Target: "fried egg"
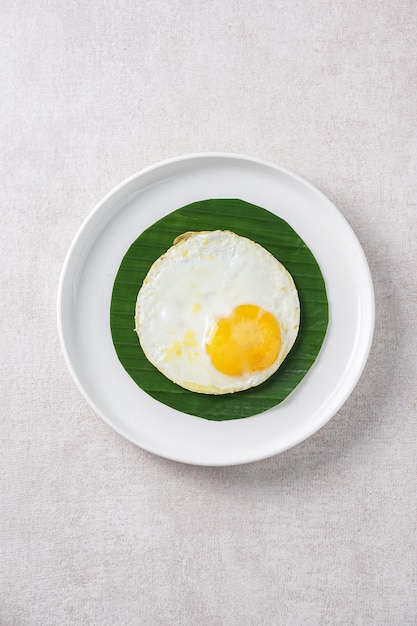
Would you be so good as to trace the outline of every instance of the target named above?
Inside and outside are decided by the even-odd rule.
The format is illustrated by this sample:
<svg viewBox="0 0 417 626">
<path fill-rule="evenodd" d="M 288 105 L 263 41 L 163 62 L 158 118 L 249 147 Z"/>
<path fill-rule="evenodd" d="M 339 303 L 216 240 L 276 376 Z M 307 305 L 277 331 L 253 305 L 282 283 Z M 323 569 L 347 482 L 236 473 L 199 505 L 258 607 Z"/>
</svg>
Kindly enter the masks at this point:
<svg viewBox="0 0 417 626">
<path fill-rule="evenodd" d="M 298 294 L 292 277 L 282 264 L 262 246 L 249 239 L 228 231 L 216 231 L 186 233 L 177 237 L 173 246 L 152 265 L 138 293 L 135 315 L 136 331 L 145 356 L 166 377 L 182 387 L 195 392 L 210 394 L 234 393 L 259 385 L 275 373 L 293 346 L 299 330 L 300 310 Z"/>
</svg>

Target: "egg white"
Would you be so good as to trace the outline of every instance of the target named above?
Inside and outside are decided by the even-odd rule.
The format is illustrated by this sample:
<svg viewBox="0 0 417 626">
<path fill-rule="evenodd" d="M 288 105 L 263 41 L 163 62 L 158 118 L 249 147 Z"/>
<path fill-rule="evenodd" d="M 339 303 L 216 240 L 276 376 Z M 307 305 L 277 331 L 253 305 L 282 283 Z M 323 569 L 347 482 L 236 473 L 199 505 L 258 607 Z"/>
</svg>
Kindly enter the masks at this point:
<svg viewBox="0 0 417 626">
<path fill-rule="evenodd" d="M 149 361 L 169 379 L 188 390 L 209 394 L 224 394 L 243 390 L 261 384 L 276 371 L 292 347 L 298 334 L 300 317 L 300 307 L 297 291 L 291 276 L 282 264 L 271 254 L 257 243 L 228 231 L 218 231 L 187 233 L 177 238 L 171 248 L 154 262 L 148 273 L 138 294 L 135 315 L 136 331 L 143 350 Z M 279 323 L 281 336 L 281 349 L 274 363 L 263 371 L 236 376 L 225 375 L 214 367 L 205 347 L 216 326 L 217 320 L 230 314 L 235 307 L 242 304 L 254 304 L 273 314 Z"/>
</svg>

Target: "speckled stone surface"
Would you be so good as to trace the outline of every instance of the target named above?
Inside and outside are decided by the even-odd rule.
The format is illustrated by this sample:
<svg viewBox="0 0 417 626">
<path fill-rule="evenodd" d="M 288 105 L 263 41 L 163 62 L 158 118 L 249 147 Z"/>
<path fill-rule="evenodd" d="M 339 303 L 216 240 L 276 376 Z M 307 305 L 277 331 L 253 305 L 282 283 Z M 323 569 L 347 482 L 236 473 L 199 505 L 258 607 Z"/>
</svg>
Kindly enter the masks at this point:
<svg viewBox="0 0 417 626">
<path fill-rule="evenodd" d="M 170 626 L 412 625 L 417 623 L 416 517 L 416 223 L 417 195 L 416 54 L 417 6 L 416 2 L 227 0 L 70 2 L 2 0 L 0 7 L 1 285 L 0 623 L 5 626 L 109 625 Z M 367 367 L 349 400 L 323 430 L 290 451 L 261 462 L 228 468 L 203 468 L 171 462 L 145 452 L 118 436 L 94 414 L 74 385 L 61 354 L 56 327 L 56 291 L 64 257 L 79 226 L 102 196 L 131 173 L 168 157 L 204 151 L 235 152 L 270 160 L 305 177 L 333 200 L 356 232 L 370 264 L 376 295 L 376 332 Z"/>
</svg>

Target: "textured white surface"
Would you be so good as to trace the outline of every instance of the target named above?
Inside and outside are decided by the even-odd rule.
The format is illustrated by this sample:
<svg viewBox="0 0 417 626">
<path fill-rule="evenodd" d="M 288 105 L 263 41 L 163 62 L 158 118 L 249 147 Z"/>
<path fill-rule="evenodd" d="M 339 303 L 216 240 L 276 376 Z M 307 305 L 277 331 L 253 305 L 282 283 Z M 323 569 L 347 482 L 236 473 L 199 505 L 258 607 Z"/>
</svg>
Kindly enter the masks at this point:
<svg viewBox="0 0 417 626">
<path fill-rule="evenodd" d="M 417 202 L 416 57 L 417 7 L 415 2 L 282 2 L 167 2 L 14 2 L 4 0 L 0 7 L 1 255 L 1 345 L 2 375 L 0 483 L 0 623 L 7 626 L 72 624 L 215 625 L 386 624 L 400 626 L 416 623 L 416 338 L 416 215 Z M 55 309 L 58 278 L 67 249 L 77 229 L 96 202 L 117 183 L 143 167 L 174 155 L 206 151 L 231 151 L 268 159 L 304 176 L 334 200 L 356 232 L 369 259 L 376 295 L 376 332 L 369 362 L 356 390 L 338 415 L 311 439 L 284 454 L 262 462 L 230 468 L 198 468 L 164 460 L 140 450 L 114 433 L 86 405 L 68 374 L 58 344 Z"/>
</svg>

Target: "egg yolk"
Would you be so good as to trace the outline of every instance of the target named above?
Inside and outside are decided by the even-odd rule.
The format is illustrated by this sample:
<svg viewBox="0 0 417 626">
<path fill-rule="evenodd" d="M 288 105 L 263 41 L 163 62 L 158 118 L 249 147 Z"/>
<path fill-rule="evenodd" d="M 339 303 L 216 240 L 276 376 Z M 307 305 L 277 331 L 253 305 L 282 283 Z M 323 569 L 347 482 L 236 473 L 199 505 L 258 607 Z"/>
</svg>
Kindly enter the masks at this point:
<svg viewBox="0 0 417 626">
<path fill-rule="evenodd" d="M 244 304 L 236 307 L 228 317 L 220 318 L 210 342 L 206 344 L 206 349 L 215 368 L 226 375 L 236 376 L 265 370 L 273 364 L 279 355 L 281 344 L 281 338 L 279 324 L 273 315 L 258 306 L 250 304 Z"/>
</svg>

